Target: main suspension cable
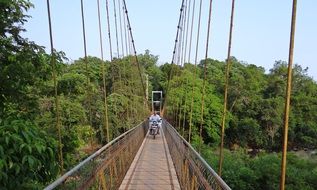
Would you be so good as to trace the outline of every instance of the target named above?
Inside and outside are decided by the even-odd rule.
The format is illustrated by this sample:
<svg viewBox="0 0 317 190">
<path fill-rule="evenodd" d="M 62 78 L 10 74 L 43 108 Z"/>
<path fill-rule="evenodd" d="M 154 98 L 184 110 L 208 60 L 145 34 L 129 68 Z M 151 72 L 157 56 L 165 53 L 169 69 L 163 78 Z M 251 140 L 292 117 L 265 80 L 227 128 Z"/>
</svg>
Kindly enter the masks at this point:
<svg viewBox="0 0 317 190">
<path fill-rule="evenodd" d="M 130 34 L 131 40 L 133 47 L 134 54 L 138 69 L 141 82 L 142 88 L 143 88 L 144 98 L 145 103 L 146 101 L 146 90 L 143 79 L 140 66 L 138 59 L 136 50 L 134 40 L 133 38 L 131 26 L 129 18 L 126 4 L 125 0 L 123 0 L 124 5 L 125 9 L 126 16 L 127 20 L 128 27 Z"/>
<path fill-rule="evenodd" d="M 63 148 L 61 133 L 61 125 L 60 116 L 59 103 L 59 99 L 57 85 L 56 63 L 54 52 L 53 38 L 52 29 L 51 19 L 50 8 L 50 4 L 49 0 L 47 0 L 47 9 L 49 25 L 50 44 L 51 50 L 51 62 L 53 78 L 54 88 L 55 101 L 56 113 L 56 126 L 58 133 L 58 145 L 59 151 L 58 155 L 59 163 L 59 173 L 62 174 L 64 168 L 62 146 Z"/>
<path fill-rule="evenodd" d="M 181 58 L 180 63 L 182 67 L 184 64 L 184 55 L 185 45 L 185 41 L 188 39 L 185 39 L 186 35 L 186 26 L 187 16 L 188 4 L 187 6 L 188 0 L 185 1 L 185 6 L 184 8 L 185 10 L 183 14 L 183 18 L 182 33 L 182 37 Z"/>
<path fill-rule="evenodd" d="M 191 5 L 191 0 L 188 1 L 187 9 L 188 7 L 187 20 L 186 27 L 185 42 L 185 46 L 183 58 L 183 64 L 185 64 L 187 55 L 188 36 L 189 30 L 189 24 Z M 184 101 L 183 118 L 182 129 L 181 133 L 183 137 L 185 132 L 186 117 L 186 113 L 187 99 L 187 94 L 188 96 L 187 90 L 185 90 Z M 188 85 L 188 78 L 187 78 L 185 86 L 187 87 Z M 183 87 L 184 89 L 184 86 Z"/>
<path fill-rule="evenodd" d="M 178 22 L 176 35 L 175 42 L 174 46 L 172 59 L 171 64 L 171 68 L 168 75 L 168 80 L 167 84 L 165 100 L 163 104 L 162 115 L 163 117 L 166 107 L 168 98 L 169 88 L 170 82 L 172 74 L 174 62 L 176 51 L 178 41 L 180 26 L 182 18 L 182 14 L 184 5 L 184 0 L 182 0 L 182 2 L 180 10 L 179 20 Z"/>
<path fill-rule="evenodd" d="M 234 10 L 235 0 L 232 0 L 231 16 L 230 25 L 229 40 L 228 45 L 228 49 L 226 69 L 226 74 L 225 78 L 226 82 L 225 83 L 224 102 L 222 119 L 221 128 L 221 143 L 220 147 L 219 164 L 219 168 L 218 175 L 221 176 L 222 172 L 223 159 L 223 155 L 224 137 L 224 132 L 226 116 L 227 108 L 227 98 L 229 82 L 229 75 L 231 63 L 230 57 L 231 55 L 231 50 L 232 36 L 233 24 L 234 14 Z"/>
<path fill-rule="evenodd" d="M 189 9 L 190 0 L 186 0 L 184 9 L 185 9 L 183 16 L 182 31 L 182 42 L 181 55 L 181 59 L 180 64 L 183 69 L 183 71 L 185 70 L 184 66 L 185 62 L 186 52 L 185 48 L 185 44 L 187 44 L 187 31 L 188 21 L 187 17 L 188 17 L 187 13 Z M 186 102 L 187 94 L 186 90 L 183 91 L 185 92 L 181 94 L 184 95 L 181 97 L 180 104 L 180 108 L 178 116 L 179 117 L 178 128 L 181 134 L 181 126 L 183 126 L 181 121 L 182 119 L 185 120 L 185 114 L 183 118 L 182 110 L 185 113 L 186 111 Z M 185 85 L 186 87 L 188 83 L 188 80 L 184 81 L 181 80 L 181 84 L 180 85 L 182 89 L 185 89 Z"/>
<path fill-rule="evenodd" d="M 103 86 L 104 104 L 104 116 L 105 118 L 103 123 L 104 125 L 104 130 L 106 134 L 107 143 L 108 142 L 110 142 L 109 129 L 108 114 L 107 97 L 106 85 L 105 72 L 105 67 L 103 51 L 102 34 L 101 25 L 100 8 L 100 0 L 97 0 L 98 16 L 99 31 L 100 43 L 100 50 L 102 62 L 102 72 Z"/>
<path fill-rule="evenodd" d="M 129 55 L 128 46 L 127 32 L 126 17 L 124 16 L 125 12 L 125 8 L 126 7 L 122 6 L 123 16 L 124 31 L 125 43 L 126 55 Z"/>
</svg>

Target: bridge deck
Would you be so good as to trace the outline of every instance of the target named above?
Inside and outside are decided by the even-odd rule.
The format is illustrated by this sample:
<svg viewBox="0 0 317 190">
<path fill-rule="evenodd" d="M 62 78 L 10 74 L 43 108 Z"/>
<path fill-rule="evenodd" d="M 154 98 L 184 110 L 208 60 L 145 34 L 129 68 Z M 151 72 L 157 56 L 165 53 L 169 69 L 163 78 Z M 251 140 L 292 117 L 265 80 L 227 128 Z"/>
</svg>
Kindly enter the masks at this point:
<svg viewBox="0 0 317 190">
<path fill-rule="evenodd" d="M 162 189 L 167 190 L 180 189 L 180 187 L 177 176 L 175 170 L 162 129 L 160 129 L 161 135 L 156 136 L 154 140 L 152 135 L 147 135 L 142 144 L 137 154 L 126 175 L 119 189 L 122 190 L 142 189 L 151 190 Z"/>
</svg>

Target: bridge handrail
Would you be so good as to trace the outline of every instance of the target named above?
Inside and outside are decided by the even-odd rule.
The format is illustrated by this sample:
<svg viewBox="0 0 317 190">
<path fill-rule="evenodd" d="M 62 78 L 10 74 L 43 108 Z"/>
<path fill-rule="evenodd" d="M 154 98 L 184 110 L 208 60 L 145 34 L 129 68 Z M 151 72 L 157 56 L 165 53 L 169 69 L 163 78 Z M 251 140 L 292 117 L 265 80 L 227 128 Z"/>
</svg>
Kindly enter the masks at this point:
<svg viewBox="0 0 317 190">
<path fill-rule="evenodd" d="M 55 188 L 64 182 L 65 182 L 66 179 L 71 176 L 75 173 L 83 166 L 89 162 L 93 160 L 104 151 L 111 146 L 122 139 L 122 138 L 126 136 L 130 133 L 135 130 L 139 127 L 141 127 L 144 122 L 146 122 L 147 121 L 142 121 L 141 123 L 127 131 L 111 141 L 105 145 L 97 151 L 83 161 L 81 162 L 69 171 L 59 178 L 45 188 L 44 190 L 51 190 Z"/>
<path fill-rule="evenodd" d="M 201 156 L 191 145 L 191 144 L 186 141 L 177 131 L 167 120 L 164 120 L 166 128 L 168 128 L 167 127 L 173 131 L 182 142 L 189 150 L 189 151 L 193 153 L 208 171 L 210 172 L 217 182 L 217 184 L 222 188 L 220 189 L 231 190 L 231 189 L 223 180 L 211 167 Z M 168 147 L 171 148 L 171 146 Z"/>
</svg>

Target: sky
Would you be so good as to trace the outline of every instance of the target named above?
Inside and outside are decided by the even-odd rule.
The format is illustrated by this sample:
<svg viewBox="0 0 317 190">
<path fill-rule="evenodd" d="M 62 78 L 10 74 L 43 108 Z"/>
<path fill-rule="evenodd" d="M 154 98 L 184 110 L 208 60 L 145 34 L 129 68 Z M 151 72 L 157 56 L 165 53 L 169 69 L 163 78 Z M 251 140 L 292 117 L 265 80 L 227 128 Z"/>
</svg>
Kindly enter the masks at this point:
<svg viewBox="0 0 317 190">
<path fill-rule="evenodd" d="M 276 60 L 288 61 L 292 0 L 236 0 L 232 46 L 231 55 L 244 62 L 264 67 L 267 72 L 272 68 Z M 148 49 L 151 54 L 159 56 L 159 64 L 171 61 L 181 4 L 181 0 L 126 0 L 130 20 L 137 53 L 143 53 Z M 50 0 L 51 7 L 54 47 L 60 51 L 64 51 L 70 60 L 75 60 L 84 55 L 80 6 L 80 0 Z M 304 68 L 309 67 L 308 75 L 317 80 L 317 63 L 316 59 L 317 51 L 317 0 L 303 0 L 298 1 L 294 56 L 294 63 L 299 64 Z M 213 0 L 211 30 L 208 57 L 224 61 L 227 55 L 228 38 L 230 18 L 231 0 Z M 27 13 L 32 16 L 25 26 L 26 32 L 23 36 L 41 45 L 49 48 L 49 34 L 46 1 L 40 0 L 31 0 L 35 7 Z M 97 11 L 97 0 L 84 0 L 87 47 L 87 55 L 101 57 L 99 41 L 99 33 Z M 203 0 L 201 28 L 198 53 L 198 60 L 204 58 L 209 4 L 209 0 Z M 105 0 L 100 0 L 104 53 L 105 59 L 109 60 L 110 56 L 105 7 Z M 114 56 L 118 55 L 115 38 L 115 32 L 113 4 L 113 0 L 109 0 L 111 26 L 112 46 Z M 194 63 L 194 45 L 196 41 L 198 4 L 199 0 L 196 0 L 194 23 L 192 52 L 190 61 Z M 119 13 L 117 12 L 118 22 L 119 26 Z M 121 47 L 118 53 L 122 55 Z M 119 1 L 115 1 L 117 8 Z"/>
</svg>

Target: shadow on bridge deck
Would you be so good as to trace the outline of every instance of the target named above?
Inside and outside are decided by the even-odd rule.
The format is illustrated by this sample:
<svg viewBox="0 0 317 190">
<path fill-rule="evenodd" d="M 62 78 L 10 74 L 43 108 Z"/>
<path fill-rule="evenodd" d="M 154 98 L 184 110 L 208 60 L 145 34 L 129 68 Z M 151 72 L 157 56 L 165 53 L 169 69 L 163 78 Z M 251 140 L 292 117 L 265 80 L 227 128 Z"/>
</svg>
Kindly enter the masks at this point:
<svg viewBox="0 0 317 190">
<path fill-rule="evenodd" d="M 160 129 L 161 134 L 154 139 L 151 135 L 147 134 L 146 138 L 144 140 L 125 177 L 119 189 L 121 190 L 130 189 L 144 189 L 149 190 L 162 189 L 166 190 L 173 189 L 180 189 L 180 187 L 177 176 L 166 141 L 164 135 L 163 131 L 164 130 Z"/>
</svg>

